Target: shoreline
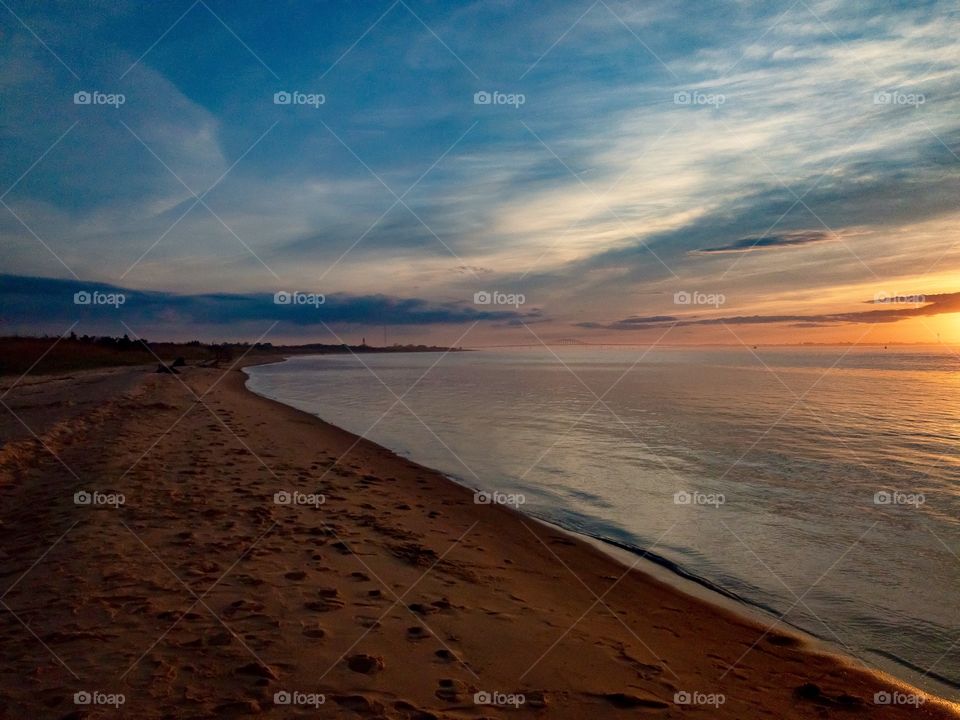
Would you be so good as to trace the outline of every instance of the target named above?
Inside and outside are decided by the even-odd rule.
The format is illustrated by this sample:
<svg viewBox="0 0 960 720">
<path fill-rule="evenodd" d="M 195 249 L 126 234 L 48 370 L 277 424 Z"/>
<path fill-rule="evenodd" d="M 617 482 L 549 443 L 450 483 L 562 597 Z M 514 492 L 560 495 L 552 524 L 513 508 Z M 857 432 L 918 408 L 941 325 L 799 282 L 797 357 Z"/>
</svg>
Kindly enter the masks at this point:
<svg viewBox="0 0 960 720">
<path fill-rule="evenodd" d="M 35 431 L 30 438 L 7 416 L 0 453 L 0 575 L 8 588 L 0 614 L 0 635 L 9 661 L 0 673 L 0 717 L 82 717 L 71 697 L 90 690 L 125 694 L 121 716 L 145 718 L 284 717 L 307 711 L 277 707 L 277 693 L 320 693 L 331 716 L 349 718 L 608 717 L 819 718 L 823 716 L 958 719 L 958 706 L 819 649 L 787 627 L 774 629 L 690 595 L 644 571 L 629 571 L 606 551 L 581 538 L 500 505 L 476 505 L 470 488 L 302 411 L 249 391 L 244 371 L 187 367 L 177 376 L 126 369 L 21 384 L 4 401 Z M 120 507 L 77 506 L 74 494 L 87 490 L 123 494 Z M 324 503 L 312 506 L 276 500 L 281 493 L 324 493 Z M 523 696 L 519 706 L 477 705 L 477 697 Z M 875 693 L 926 701 L 921 704 L 875 705 Z M 277 359 L 253 357 L 244 366 Z"/>
<path fill-rule="evenodd" d="M 781 625 L 801 638 L 804 643 L 836 657 L 839 661 L 883 675 L 894 682 L 912 688 L 923 671 L 902 658 L 878 652 L 869 653 L 868 657 L 877 667 L 868 667 L 866 659 L 853 654 L 837 642 L 815 634 L 780 617 L 776 609 L 750 600 L 688 570 L 681 564 L 655 553 L 608 539 L 571 529 L 545 518 L 505 506 L 504 509 L 596 548 L 623 567 L 650 577 L 675 588 L 680 592 L 721 609 L 741 615 L 747 621 L 764 625 Z M 920 689 L 934 697 L 944 697 L 940 693 L 960 690 L 958 686 L 942 676 L 931 674 L 927 676 L 931 690 Z M 422 467 L 443 476 L 450 482 L 471 492 L 483 489 L 472 486 L 464 479 L 449 475 L 428 465 Z M 244 388 L 258 397 L 293 409 L 332 425 L 327 420 L 289 405 L 278 399 L 255 392 L 245 381 Z M 278 360 L 256 360 L 238 367 L 250 379 L 245 368 L 274 364 L 282 364 L 297 356 L 286 356 Z M 364 438 L 387 453 L 412 461 L 416 461 L 374 441 Z M 354 434 L 340 427 L 343 432 Z"/>
<path fill-rule="evenodd" d="M 814 634 L 779 617 L 775 609 L 749 600 L 687 570 L 680 564 L 656 554 L 607 539 L 564 527 L 548 519 L 525 513 L 520 509 L 503 506 L 503 510 L 544 526 L 552 531 L 563 533 L 575 541 L 596 549 L 630 573 L 636 573 L 668 586 L 689 597 L 719 610 L 737 615 L 747 622 L 763 626 L 785 628 L 777 631 L 795 635 L 800 642 L 816 652 L 830 656 L 845 665 L 874 674 L 883 681 L 925 694 L 960 710 L 958 704 L 912 684 L 912 678 L 897 676 L 896 671 L 901 670 L 903 675 L 918 674 L 922 672 L 901 659 L 875 654 L 874 661 L 878 658 L 889 667 L 883 668 L 868 667 L 863 659 L 841 648 L 838 643 Z M 285 363 L 295 356 L 286 356 L 281 359 L 246 363 L 240 368 L 248 378 L 243 387 L 253 395 L 317 419 L 355 437 L 360 437 L 316 415 L 300 410 L 277 399 L 254 391 L 247 385 L 250 377 L 245 368 L 261 365 Z M 449 482 L 470 492 L 481 490 L 460 479 L 428 466 L 421 467 L 442 476 Z M 362 438 L 386 453 L 420 465 L 417 461 L 368 439 Z M 957 690 L 948 679 L 933 675 L 934 684 L 946 689 Z"/>
<path fill-rule="evenodd" d="M 602 552 L 625 569 L 632 566 L 636 572 L 648 575 L 661 582 L 676 587 L 679 591 L 728 611 L 739 612 L 745 619 L 755 622 L 772 619 L 776 615 L 775 610 L 752 602 L 687 570 L 681 565 L 654 553 L 624 545 L 608 539 L 567 528 L 546 518 L 535 515 L 504 505 L 503 509 L 521 516 L 526 520 L 538 523 L 553 531 L 566 534 L 578 542 L 587 544 Z M 427 465 L 423 465 L 414 459 L 368 438 L 363 438 L 386 453 L 416 463 L 425 469 L 443 476 L 451 483 L 472 492 L 481 491 L 464 480 Z M 247 391 L 260 398 L 283 406 L 317 419 L 355 437 L 362 437 L 317 415 L 301 410 L 278 399 L 256 392 L 245 382 L 244 387 Z M 803 637 L 805 641 L 822 643 L 825 647 L 832 647 L 823 639 L 784 620 L 781 622 Z M 260 365 L 280 364 L 296 356 L 289 356 L 277 361 L 255 362 L 237 368 L 241 370 Z M 836 656 L 860 663 L 859 659 L 837 650 Z"/>
<path fill-rule="evenodd" d="M 614 541 L 568 529 L 542 518 L 527 514 L 528 518 L 594 546 L 625 567 L 632 566 L 631 560 L 642 559 L 633 571 L 646 574 L 680 592 L 729 612 L 742 616 L 745 620 L 766 626 L 780 624 L 789 632 L 798 635 L 804 643 L 822 653 L 834 656 L 841 662 L 875 673 L 892 681 L 958 705 L 935 690 L 924 690 L 910 675 L 923 675 L 923 670 L 896 656 L 875 652 L 871 654 L 872 661 L 888 667 L 869 667 L 864 659 L 846 650 L 836 642 L 811 632 L 779 616 L 776 609 L 752 601 L 687 570 L 681 565 L 656 554 L 636 548 L 624 546 Z M 957 692 L 960 687 L 940 675 L 932 674 L 926 676 L 935 680 L 930 684 L 939 686 L 941 690 Z"/>
</svg>

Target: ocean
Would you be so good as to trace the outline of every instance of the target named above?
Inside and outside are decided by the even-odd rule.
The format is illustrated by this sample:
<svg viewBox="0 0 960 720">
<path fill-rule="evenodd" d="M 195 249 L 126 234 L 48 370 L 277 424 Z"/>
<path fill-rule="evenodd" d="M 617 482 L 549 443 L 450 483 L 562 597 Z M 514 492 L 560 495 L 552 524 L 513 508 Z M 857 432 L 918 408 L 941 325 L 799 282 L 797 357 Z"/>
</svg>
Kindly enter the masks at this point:
<svg viewBox="0 0 960 720">
<path fill-rule="evenodd" d="M 306 356 L 248 369 L 250 389 L 366 437 L 483 493 L 477 500 L 515 503 L 522 512 L 646 556 L 661 566 L 818 637 L 832 647 L 944 697 L 960 699 L 960 618 L 956 602 L 960 573 L 960 359 L 948 348 L 627 348 L 559 347 L 461 352 Z"/>
</svg>

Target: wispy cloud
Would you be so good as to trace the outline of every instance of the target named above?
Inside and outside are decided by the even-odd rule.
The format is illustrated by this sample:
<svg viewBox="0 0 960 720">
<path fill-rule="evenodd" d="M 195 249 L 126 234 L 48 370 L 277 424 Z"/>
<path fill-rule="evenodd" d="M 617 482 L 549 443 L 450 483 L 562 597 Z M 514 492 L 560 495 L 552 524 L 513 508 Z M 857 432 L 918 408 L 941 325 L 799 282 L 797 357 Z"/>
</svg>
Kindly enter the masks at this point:
<svg viewBox="0 0 960 720">
<path fill-rule="evenodd" d="M 760 250 L 802 246 L 825 241 L 830 238 L 830 233 L 822 231 L 801 231 L 766 236 L 742 238 L 728 244 L 709 248 L 704 248 L 694 251 L 698 253 L 739 253 Z"/>
<path fill-rule="evenodd" d="M 927 317 L 960 312 L 960 292 L 926 296 L 919 294 L 888 298 L 884 297 L 867 301 L 871 304 L 884 305 L 883 309 L 806 315 L 773 315 L 727 316 L 702 318 L 686 316 L 634 316 L 608 323 L 594 322 L 576 323 L 580 327 L 591 329 L 622 330 L 639 330 L 667 326 L 686 327 L 691 326 L 788 324 L 794 327 L 825 327 L 843 324 L 867 324 L 894 323 L 919 317 Z"/>
<path fill-rule="evenodd" d="M 220 326 L 226 328 L 275 321 L 281 324 L 278 332 L 292 331 L 296 334 L 322 331 L 324 325 L 373 326 L 385 325 L 418 326 L 470 323 L 480 321 L 496 323 L 536 322 L 543 319 L 540 311 L 470 305 L 464 302 L 437 302 L 415 297 L 395 297 L 384 295 L 353 295 L 341 293 L 326 296 L 306 288 L 286 288 L 277 292 L 287 294 L 278 301 L 276 294 L 234 293 L 180 294 L 151 291 L 141 291 L 105 284 L 59 279 L 0 275 L 0 299 L 3 309 L 0 320 L 7 328 L 26 323 L 35 330 L 57 333 L 67 324 L 80 319 L 84 328 L 93 327 L 116 333 L 119 318 L 133 327 L 162 328 L 168 331 L 178 327 Z M 122 301 L 110 303 L 108 296 L 121 295 Z M 289 298 L 296 293 L 303 300 Z M 104 297 L 104 302 L 97 302 L 96 297 Z"/>
</svg>

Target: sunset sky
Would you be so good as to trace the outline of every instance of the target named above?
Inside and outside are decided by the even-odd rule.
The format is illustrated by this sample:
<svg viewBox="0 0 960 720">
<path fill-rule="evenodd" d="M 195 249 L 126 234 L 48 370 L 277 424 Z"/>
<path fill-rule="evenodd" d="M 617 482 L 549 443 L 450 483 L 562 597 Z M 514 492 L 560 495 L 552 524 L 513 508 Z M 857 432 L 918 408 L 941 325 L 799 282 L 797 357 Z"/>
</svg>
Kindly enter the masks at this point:
<svg viewBox="0 0 960 720">
<path fill-rule="evenodd" d="M 277 321 L 267 341 L 379 340 L 384 325 L 390 342 L 454 342 L 465 345 L 573 338 L 601 342 L 933 342 L 960 343 L 960 7 L 954 2 L 616 2 L 432 2 L 424 0 L 310 3 L 219 1 L 37 3 L 1 0 L 0 25 L 0 331 L 61 333 L 78 320 L 77 332 L 123 333 L 124 324 L 153 339 L 256 339 Z M 123 307 L 74 304 L 75 291 L 125 292 Z M 276 292 L 323 293 L 321 306 L 276 304 Z M 476 304 L 481 292 L 523 295 L 524 304 Z M 103 93 L 87 105 L 74 102 L 83 93 Z M 275 103 L 276 93 L 293 93 L 290 104 Z"/>
</svg>

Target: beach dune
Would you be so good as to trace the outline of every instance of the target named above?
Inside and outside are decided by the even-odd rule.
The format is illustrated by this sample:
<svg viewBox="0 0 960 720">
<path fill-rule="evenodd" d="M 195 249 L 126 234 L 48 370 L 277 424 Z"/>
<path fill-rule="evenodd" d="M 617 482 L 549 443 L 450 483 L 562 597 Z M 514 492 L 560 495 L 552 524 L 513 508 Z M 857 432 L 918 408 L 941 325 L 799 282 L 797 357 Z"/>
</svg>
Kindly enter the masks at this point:
<svg viewBox="0 0 960 720">
<path fill-rule="evenodd" d="M 241 370 L 183 368 L 179 376 L 125 368 L 25 379 L 4 396 L 0 454 L 0 718 L 372 717 L 405 719 L 502 717 L 821 718 L 829 717 L 956 718 L 955 707 L 814 647 L 782 626 L 750 619 L 669 586 L 577 539 L 499 505 L 475 504 L 473 493 L 439 474 L 308 415 L 247 392 Z"/>
</svg>

